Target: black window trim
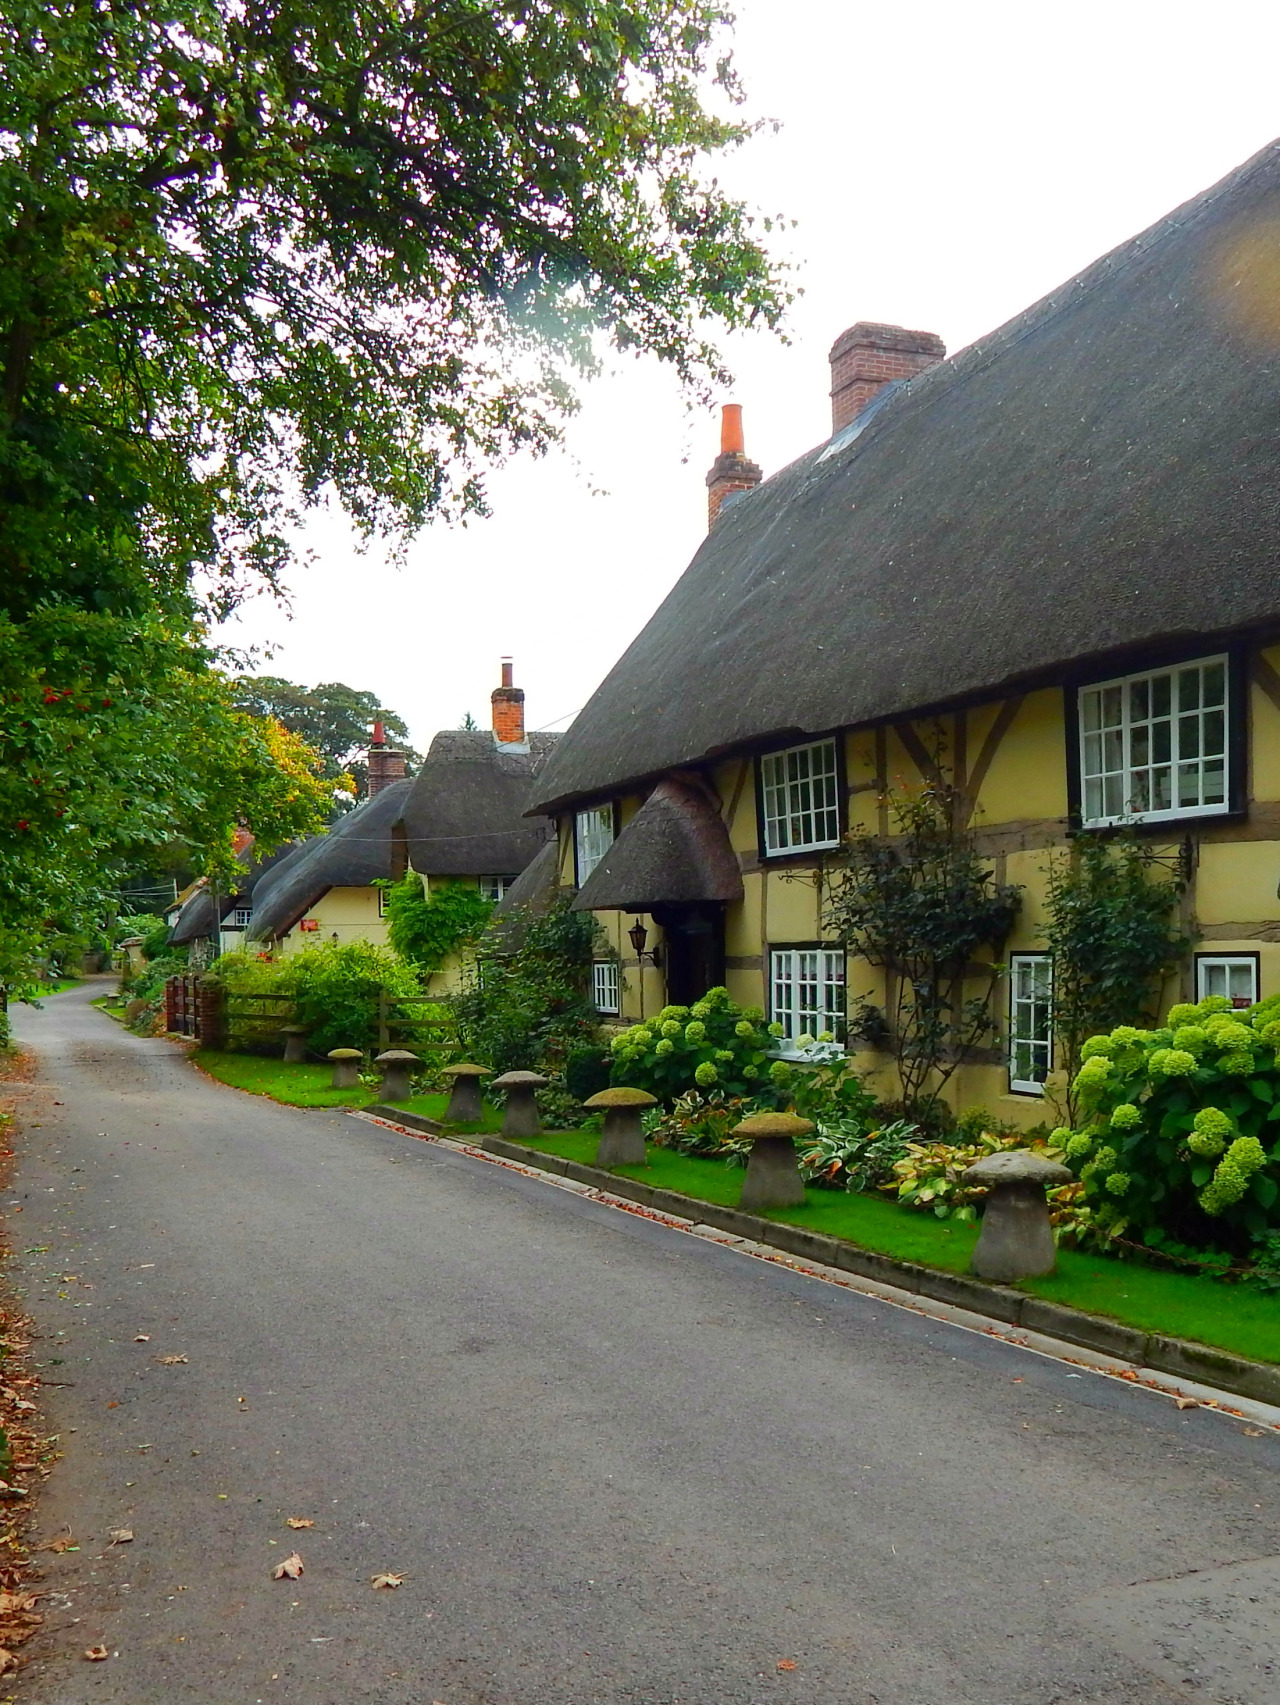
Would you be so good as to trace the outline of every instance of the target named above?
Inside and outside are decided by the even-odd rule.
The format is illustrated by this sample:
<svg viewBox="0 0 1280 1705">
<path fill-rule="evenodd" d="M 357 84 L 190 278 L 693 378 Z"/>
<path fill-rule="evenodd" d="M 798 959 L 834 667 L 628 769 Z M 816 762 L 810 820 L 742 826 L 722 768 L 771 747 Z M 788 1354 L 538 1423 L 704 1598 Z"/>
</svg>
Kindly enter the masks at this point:
<svg viewBox="0 0 1280 1705">
<path fill-rule="evenodd" d="M 752 758 L 757 826 L 757 857 L 760 864 L 772 866 L 813 862 L 836 850 L 843 841 L 848 829 L 848 794 L 846 740 L 846 727 L 842 727 L 799 737 L 780 738 L 756 749 Z M 827 742 L 834 742 L 836 759 L 838 839 L 833 845 L 771 853 L 767 849 L 762 766 L 762 758 Z"/>
</svg>

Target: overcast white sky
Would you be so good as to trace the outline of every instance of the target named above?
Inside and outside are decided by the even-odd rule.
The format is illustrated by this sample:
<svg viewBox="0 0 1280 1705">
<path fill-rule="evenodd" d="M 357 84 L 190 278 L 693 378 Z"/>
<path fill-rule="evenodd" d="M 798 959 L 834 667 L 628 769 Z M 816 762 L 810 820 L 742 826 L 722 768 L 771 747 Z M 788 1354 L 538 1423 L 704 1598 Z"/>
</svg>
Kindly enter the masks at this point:
<svg viewBox="0 0 1280 1705">
<path fill-rule="evenodd" d="M 1096 257 L 1210 184 L 1280 133 L 1280 9 L 1273 0 L 1076 0 L 1069 6 L 1047 0 L 738 0 L 737 57 L 753 114 L 781 121 L 716 170 L 736 193 L 798 222 L 785 240 L 802 288 L 784 347 L 764 333 L 732 343 L 733 400 L 744 404 L 747 449 L 769 475 L 829 433 L 827 351 L 838 332 L 860 318 L 937 331 L 952 353 L 1003 322 Z M 690 411 L 659 363 L 624 361 L 591 386 L 561 454 L 496 470 L 490 482 L 493 519 L 424 532 L 401 570 L 354 550 L 340 513 L 318 516 L 307 535 L 318 562 L 292 578 L 292 618 L 260 599 L 223 633 L 231 644 L 275 647 L 260 669 L 310 685 L 331 679 L 374 692 L 406 718 L 419 748 L 470 710 L 485 726 L 500 655 L 513 654 L 531 726 L 564 728 L 681 573 L 705 532 L 705 473 L 718 448 L 717 412 Z"/>
</svg>

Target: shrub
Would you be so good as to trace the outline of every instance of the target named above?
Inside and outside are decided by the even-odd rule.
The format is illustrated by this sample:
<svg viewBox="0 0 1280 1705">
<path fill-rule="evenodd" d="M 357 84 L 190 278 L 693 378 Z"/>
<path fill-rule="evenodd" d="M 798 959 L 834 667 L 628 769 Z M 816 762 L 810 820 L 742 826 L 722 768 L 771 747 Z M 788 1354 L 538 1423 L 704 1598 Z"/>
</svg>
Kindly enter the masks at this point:
<svg viewBox="0 0 1280 1705">
<path fill-rule="evenodd" d="M 158 959 L 165 953 L 168 940 L 169 926 L 163 918 L 154 914 L 141 913 L 121 916 L 112 932 L 115 940 L 119 941 L 133 937 L 141 937 L 144 957 L 148 960 Z"/>
<path fill-rule="evenodd" d="M 392 1000 L 391 1016 L 405 1018 L 422 1016 L 419 1008 L 397 1007 L 395 1001 L 421 993 L 415 971 L 385 948 L 357 940 L 349 943 L 321 943 L 274 962 L 242 951 L 221 956 L 210 971 L 222 981 L 230 995 L 289 994 L 293 999 L 292 1018 L 307 1029 L 308 1048 L 320 1054 L 342 1045 L 375 1052 L 378 1040 L 379 997 L 384 988 Z M 275 1038 L 276 1021 L 285 1014 L 283 1008 L 273 1008 L 268 1019 L 248 1017 L 229 1037 L 232 1045 Z"/>
<path fill-rule="evenodd" d="M 588 913 L 570 911 L 570 899 L 562 896 L 542 915 L 525 914 L 515 951 L 501 952 L 501 942 L 484 942 L 453 1004 L 464 1045 L 471 1059 L 500 1073 L 515 1069 L 537 1069 L 554 1076 L 562 1073 L 568 1055 L 575 1047 L 599 1041 L 599 1026 L 589 992 L 597 925 Z"/>
<path fill-rule="evenodd" d="M 805 1182 L 822 1188 L 843 1189 L 855 1194 L 896 1184 L 893 1166 L 907 1154 L 910 1140 L 918 1134 L 918 1128 L 904 1120 L 895 1120 L 863 1133 L 819 1128 L 800 1154 L 799 1163 Z"/>
<path fill-rule="evenodd" d="M 1155 1250 L 1172 1243 L 1241 1254 L 1255 1241 L 1280 1228 L 1280 1070 L 1276 1067 L 1280 1027 L 1270 1002 L 1243 1014 L 1231 1012 L 1220 996 L 1171 1008 L 1165 1028 L 1149 1032 L 1125 1025 L 1086 1040 L 1074 1086 L 1082 1114 L 1067 1146 L 1067 1160 L 1079 1176 L 1099 1236 L 1136 1238 Z"/>
<path fill-rule="evenodd" d="M 593 1043 L 576 1047 L 569 1052 L 565 1067 L 565 1088 L 577 1101 L 583 1102 L 609 1086 L 611 1062 L 609 1052 L 603 1045 Z"/>
<path fill-rule="evenodd" d="M 770 1037 L 758 1008 L 741 1009 L 730 998 L 725 988 L 713 988 L 691 1007 L 667 1006 L 652 1020 L 634 1025 L 614 1038 L 612 1045 L 612 1083 L 645 1089 L 668 1103 L 694 1087 L 738 1098 L 755 1094 L 768 1083 Z"/>
</svg>

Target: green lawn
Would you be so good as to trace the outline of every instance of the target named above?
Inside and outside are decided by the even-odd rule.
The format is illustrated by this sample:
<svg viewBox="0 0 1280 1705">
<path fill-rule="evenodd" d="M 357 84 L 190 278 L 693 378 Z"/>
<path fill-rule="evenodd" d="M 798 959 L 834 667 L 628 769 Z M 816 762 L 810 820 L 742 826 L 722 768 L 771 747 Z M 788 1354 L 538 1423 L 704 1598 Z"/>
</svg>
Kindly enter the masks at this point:
<svg viewBox="0 0 1280 1705">
<path fill-rule="evenodd" d="M 1019 1288 L 1051 1301 L 1109 1317 L 1143 1330 L 1190 1339 L 1258 1360 L 1280 1362 L 1280 1294 L 1267 1295 L 1198 1276 L 1169 1272 L 1068 1249 L 1060 1251 L 1057 1273 L 1049 1278 L 1025 1281 Z M 770 1211 L 765 1217 L 847 1240 L 878 1253 L 952 1272 L 966 1272 L 978 1231 L 977 1225 L 945 1221 L 903 1208 L 884 1198 L 809 1188 L 804 1206 Z M 737 1206 L 744 1170 L 650 1146 L 648 1166 L 617 1169 L 621 1175 L 719 1205 Z M 598 1137 L 590 1133 L 545 1133 L 528 1145 L 585 1164 L 593 1164 Z"/>
<path fill-rule="evenodd" d="M 221 1082 L 250 1093 L 264 1095 L 284 1105 L 307 1108 L 363 1108 L 379 1101 L 378 1092 L 363 1085 L 343 1091 L 331 1088 L 331 1065 L 320 1063 L 289 1063 L 253 1055 L 202 1049 L 190 1056 L 201 1069 Z M 390 1105 L 442 1122 L 449 1097 L 443 1093 L 416 1096 Z M 486 1104 L 482 1121 L 449 1127 L 462 1134 L 479 1134 L 500 1129 L 502 1113 Z"/>
</svg>

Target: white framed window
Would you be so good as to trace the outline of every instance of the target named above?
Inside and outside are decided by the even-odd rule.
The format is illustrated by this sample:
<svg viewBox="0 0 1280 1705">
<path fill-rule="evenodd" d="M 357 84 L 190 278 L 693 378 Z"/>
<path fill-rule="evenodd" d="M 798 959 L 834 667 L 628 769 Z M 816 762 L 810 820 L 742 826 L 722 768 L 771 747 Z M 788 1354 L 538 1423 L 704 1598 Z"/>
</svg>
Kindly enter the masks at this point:
<svg viewBox="0 0 1280 1705">
<path fill-rule="evenodd" d="M 1082 823 L 1088 827 L 1198 815 L 1223 814 L 1229 809 L 1228 790 L 1228 658 L 1220 655 L 1160 670 L 1132 675 L 1079 689 L 1079 714 Z"/>
<path fill-rule="evenodd" d="M 619 965 L 615 960 L 593 962 L 593 1001 L 598 1011 L 604 1014 L 616 1014 L 620 1011 L 619 990 Z"/>
<path fill-rule="evenodd" d="M 1014 1093 L 1040 1094 L 1053 1064 L 1052 1021 L 1052 959 L 1047 953 L 1014 953 L 1010 957 L 1009 1061 L 1010 1088 Z"/>
<path fill-rule="evenodd" d="M 1259 971 L 1260 957 L 1257 953 L 1227 954 L 1200 953 L 1195 955 L 1196 991 L 1197 1001 L 1213 995 L 1228 998 L 1233 1008 L 1242 1009 L 1252 1006 L 1259 1000 Z"/>
<path fill-rule="evenodd" d="M 501 901 L 509 888 L 516 879 L 511 876 L 479 876 L 477 880 L 479 890 L 483 897 L 494 902 Z"/>
<path fill-rule="evenodd" d="M 245 906 L 237 906 L 234 910 L 232 920 L 232 927 L 239 929 L 247 928 L 252 918 L 252 908 Z"/>
<path fill-rule="evenodd" d="M 819 947 L 781 947 L 770 949 L 770 1019 L 783 1027 L 783 1039 L 792 1040 L 803 1034 L 815 1037 L 828 1032 L 843 1040 L 845 1032 L 846 957 L 844 950 Z"/>
<path fill-rule="evenodd" d="M 835 739 L 831 739 L 762 756 L 760 763 L 764 850 L 767 855 L 835 847 L 840 839 L 839 780 Z"/>
<path fill-rule="evenodd" d="M 575 819 L 575 842 L 576 878 L 579 888 L 583 885 L 599 863 L 615 839 L 614 809 L 612 804 L 577 812 Z"/>
</svg>

